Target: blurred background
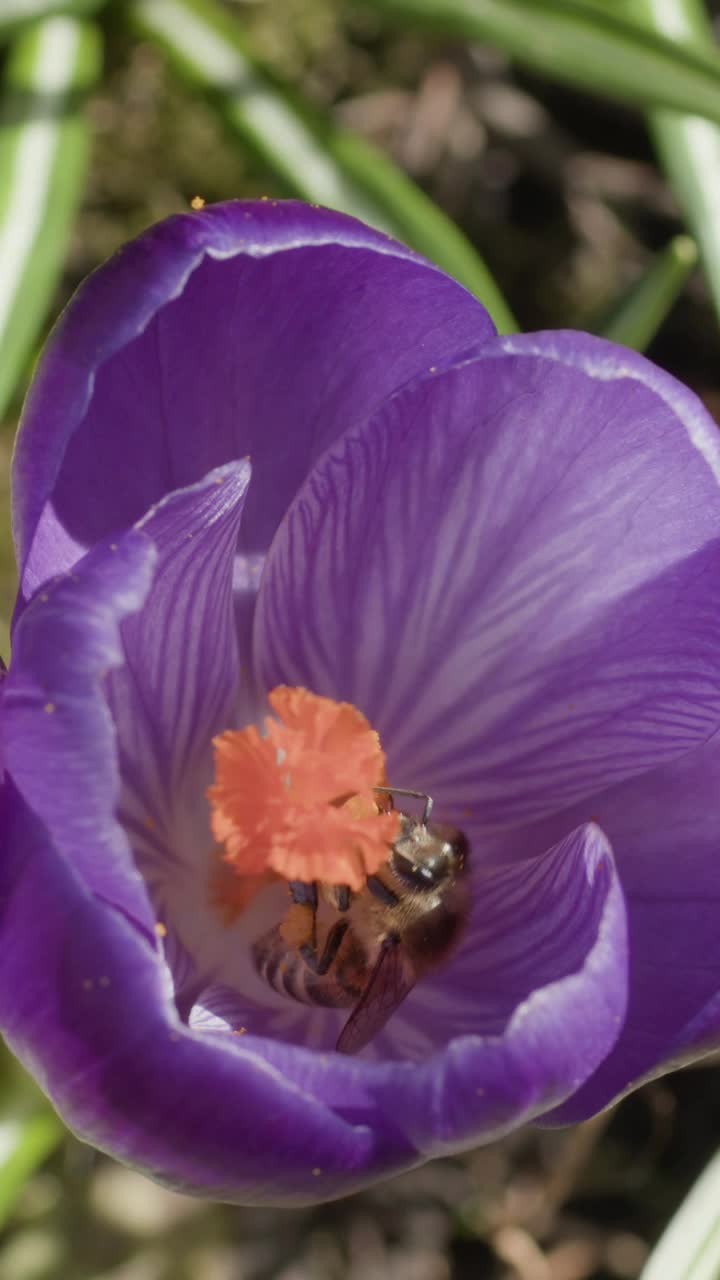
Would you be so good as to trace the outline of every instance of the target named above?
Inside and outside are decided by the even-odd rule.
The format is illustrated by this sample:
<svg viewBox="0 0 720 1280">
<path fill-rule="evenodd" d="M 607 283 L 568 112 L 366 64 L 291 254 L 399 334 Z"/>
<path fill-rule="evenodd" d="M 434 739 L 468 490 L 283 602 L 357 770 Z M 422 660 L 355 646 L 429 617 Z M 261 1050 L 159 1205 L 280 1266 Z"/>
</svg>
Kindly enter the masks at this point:
<svg viewBox="0 0 720 1280">
<path fill-rule="evenodd" d="M 644 350 L 718 409 L 718 317 L 720 298 L 720 67 L 711 35 L 717 10 L 690 0 L 234 0 L 0 0 L 0 494 L 3 510 L 0 556 L 0 634 L 5 658 L 15 581 L 9 526 L 9 464 L 23 395 L 44 335 L 80 280 L 128 237 L 197 199 L 297 195 L 362 215 L 427 253 L 481 296 L 502 328 L 589 327 Z M 526 1132 L 462 1158 L 437 1162 L 377 1189 L 318 1209 L 282 1212 L 208 1205 L 166 1192 L 69 1138 L 8 1055 L 0 1059 L 0 1277 L 4 1280 L 594 1280 L 635 1280 L 654 1243 L 712 1154 L 720 1131 L 720 1072 L 713 1064 L 651 1083 L 607 1114 L 571 1131 Z M 50 126 L 42 163 L 31 146 L 38 120 Z M 49 71 L 42 41 L 59 39 L 57 23 L 68 23 Z"/>
</svg>

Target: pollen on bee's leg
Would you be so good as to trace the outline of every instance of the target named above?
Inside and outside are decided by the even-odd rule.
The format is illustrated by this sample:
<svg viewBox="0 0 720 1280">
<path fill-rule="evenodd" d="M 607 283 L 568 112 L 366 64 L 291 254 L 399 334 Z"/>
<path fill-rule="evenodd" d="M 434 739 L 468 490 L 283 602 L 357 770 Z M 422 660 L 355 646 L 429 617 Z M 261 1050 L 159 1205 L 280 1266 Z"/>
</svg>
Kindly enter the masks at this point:
<svg viewBox="0 0 720 1280">
<path fill-rule="evenodd" d="M 319 881 L 360 890 L 366 878 L 386 862 L 391 844 L 399 832 L 400 817 L 377 804 L 374 789 L 385 782 L 385 759 L 378 736 L 362 713 L 351 704 L 319 696 L 304 689 L 278 685 L 268 696 L 274 715 L 266 719 L 264 736 L 254 727 L 227 731 L 215 738 L 215 781 L 208 791 L 213 836 L 222 847 L 224 862 L 241 878 L 256 876 L 270 870 L 290 881 Z"/>
<path fill-rule="evenodd" d="M 287 912 L 280 926 L 280 930 L 283 940 L 289 948 L 298 949 L 301 945 L 313 942 L 315 913 L 311 905 L 292 903 Z"/>
</svg>

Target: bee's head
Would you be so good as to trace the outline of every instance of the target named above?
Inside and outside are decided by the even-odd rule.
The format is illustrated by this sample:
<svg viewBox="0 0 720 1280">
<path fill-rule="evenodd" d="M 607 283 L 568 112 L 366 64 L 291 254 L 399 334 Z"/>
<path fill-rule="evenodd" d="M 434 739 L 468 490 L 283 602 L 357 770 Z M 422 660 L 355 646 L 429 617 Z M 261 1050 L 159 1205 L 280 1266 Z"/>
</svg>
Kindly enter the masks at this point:
<svg viewBox="0 0 720 1280">
<path fill-rule="evenodd" d="M 440 824 L 425 824 L 403 814 L 401 833 L 393 845 L 390 860 L 391 869 L 403 884 L 418 891 L 430 891 L 444 886 L 449 882 L 462 875 L 466 867 L 469 850 L 469 843 L 464 833 L 458 829 Z"/>
</svg>

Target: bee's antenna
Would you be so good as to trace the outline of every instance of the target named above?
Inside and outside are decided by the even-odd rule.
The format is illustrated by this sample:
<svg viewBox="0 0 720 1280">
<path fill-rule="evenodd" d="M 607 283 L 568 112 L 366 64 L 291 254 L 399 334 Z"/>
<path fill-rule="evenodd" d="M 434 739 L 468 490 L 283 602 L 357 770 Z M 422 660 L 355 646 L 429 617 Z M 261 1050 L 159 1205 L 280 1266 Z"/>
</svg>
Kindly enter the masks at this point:
<svg viewBox="0 0 720 1280">
<path fill-rule="evenodd" d="M 425 801 L 422 819 L 422 823 L 425 827 L 429 822 L 433 807 L 433 798 L 426 793 L 410 789 L 385 786 L 378 786 L 373 789 L 378 792 L 388 794 L 392 797 L 396 795 L 416 798 Z"/>
</svg>

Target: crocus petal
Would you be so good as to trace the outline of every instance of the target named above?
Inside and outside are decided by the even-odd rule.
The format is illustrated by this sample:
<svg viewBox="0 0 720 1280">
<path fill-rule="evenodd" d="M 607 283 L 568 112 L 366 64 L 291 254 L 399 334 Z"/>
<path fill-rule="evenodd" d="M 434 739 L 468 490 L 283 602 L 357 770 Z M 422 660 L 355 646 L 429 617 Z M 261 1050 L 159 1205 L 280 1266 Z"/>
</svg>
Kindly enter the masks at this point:
<svg viewBox="0 0 720 1280">
<path fill-rule="evenodd" d="M 233 566 L 239 526 L 250 476 L 250 464 L 240 461 L 215 470 L 198 483 L 167 497 L 144 517 L 138 526 L 154 545 L 158 556 L 151 591 L 144 608 L 123 624 L 124 662 L 108 681 L 107 694 L 117 729 L 123 778 L 156 821 L 176 806 L 183 790 L 192 789 L 194 773 L 203 775 L 194 788 L 201 793 L 211 769 L 211 736 L 234 719 L 238 693 L 239 667 L 233 608 Z"/>
<path fill-rule="evenodd" d="M 212 737 L 235 718 L 244 674 L 240 671 L 233 608 L 233 563 L 250 470 L 247 460 L 216 469 L 198 483 L 168 496 L 145 516 L 139 526 L 156 548 L 157 559 L 152 588 L 141 610 L 122 624 L 124 664 L 111 673 L 104 688 L 116 727 L 122 789 L 117 810 L 163 929 L 170 930 L 170 964 L 179 1008 L 184 1009 L 197 982 L 194 952 L 183 950 L 189 962 L 176 971 L 171 960 L 181 939 L 176 934 L 216 938 L 222 913 L 213 888 L 212 869 L 215 865 L 206 790 L 212 775 Z"/>
<path fill-rule="evenodd" d="M 202 1036 L 185 1028 L 166 999 L 158 955 L 123 917 L 88 895 L 38 820 L 34 818 L 10 782 L 2 788 L 0 816 L 4 856 L 0 865 L 0 922 L 5 943 L 0 971 L 0 1021 L 8 1044 L 38 1079 L 66 1121 L 83 1139 L 178 1189 L 217 1199 L 254 1203 L 301 1204 L 334 1197 L 418 1160 L 413 1150 L 392 1135 L 349 1123 L 267 1063 L 260 1051 L 233 1037 Z"/>
<path fill-rule="evenodd" d="M 145 887 L 133 863 L 122 831 L 107 821 L 117 800 L 120 785 L 115 750 L 115 730 L 101 691 L 102 678 L 123 660 L 118 626 L 123 618 L 140 607 L 149 589 L 156 549 L 144 533 L 131 531 L 116 543 L 98 545 L 71 574 L 48 582 L 26 609 L 15 633 L 12 667 L 2 687 L 1 722 L 3 762 L 32 810 L 44 821 L 55 824 L 58 855 L 71 862 L 89 890 L 149 929 L 153 920 Z"/>
<path fill-rule="evenodd" d="M 82 1137 L 179 1189 L 246 1203 L 306 1203 L 341 1195 L 429 1156 L 492 1138 L 550 1106 L 578 1084 L 614 1040 L 624 1007 L 624 911 L 608 847 L 597 827 L 584 827 L 548 856 L 529 878 L 511 871 L 485 885 L 495 907 L 516 919 L 515 943 L 520 943 L 537 892 L 553 920 L 576 912 L 578 927 L 570 952 L 543 945 L 538 972 L 552 981 L 523 998 L 499 1034 L 464 1036 L 422 1063 L 359 1061 L 246 1035 L 241 1038 L 188 1030 L 178 1021 L 154 950 L 122 917 L 91 897 L 8 781 L 2 795 L 0 818 L 5 856 L 0 867 L 0 919 L 8 943 L 0 980 L 0 1020 L 10 1045 L 43 1084 L 63 1116 Z M 532 976 L 506 943 L 500 962 L 520 998 Z M 489 958 L 495 946 L 488 926 L 484 942 L 475 938 L 475 950 Z M 574 1032 L 580 1016 L 587 1034 L 580 1040 Z M 533 944 L 542 943 L 534 922 Z"/>
<path fill-rule="evenodd" d="M 259 597 L 255 639 L 257 667 L 266 683 L 307 684 L 318 692 L 355 702 L 380 731 L 392 784 L 419 787 L 436 797 L 443 814 L 481 840 L 483 830 L 523 822 L 683 753 L 712 734 L 720 718 L 720 445 L 714 425 L 695 397 L 641 358 L 597 338 L 555 334 L 493 340 L 475 359 L 404 389 L 373 418 L 337 443 L 313 470 L 273 543 Z"/>
<path fill-rule="evenodd" d="M 488 878 L 499 917 L 497 934 L 488 922 L 484 933 L 471 938 L 476 964 L 487 946 L 486 959 L 493 955 L 498 986 L 509 1006 L 514 983 L 519 996 L 534 966 L 537 974 L 555 973 L 555 978 L 519 1002 L 494 1049 L 470 1036 L 452 1041 L 442 1060 L 441 1083 L 434 1082 L 435 1113 L 429 1126 L 418 1119 L 423 1107 L 414 1108 L 411 1088 L 399 1106 L 433 1137 L 430 1155 L 470 1146 L 518 1123 L 509 1113 L 509 1084 L 518 1097 L 524 1087 L 526 1113 L 537 1113 L 542 1097 L 573 1091 L 588 1072 L 592 1060 L 602 1059 L 617 1037 L 625 1011 L 627 996 L 627 945 L 624 901 L 607 841 L 595 826 L 580 828 L 542 859 L 542 863 L 526 876 Z M 566 944 L 562 949 L 546 924 L 536 918 L 541 901 L 547 915 L 564 933 Z M 502 915 L 514 898 L 518 923 L 502 937 Z M 574 922 L 573 941 L 569 947 L 569 918 Z"/>
<path fill-rule="evenodd" d="M 711 1050 L 720 1045 L 720 888 L 717 880 L 720 845 L 717 822 L 717 797 L 720 786 L 720 739 L 665 767 L 592 799 L 592 809 L 615 840 L 628 907 L 630 950 L 630 999 L 625 1024 L 615 1047 L 584 1087 L 549 1119 L 562 1124 L 586 1118 L 638 1083 Z M 574 819 L 572 815 L 555 818 L 553 826 Z"/>
<path fill-rule="evenodd" d="M 530 868 L 513 868 L 479 877 L 476 922 L 455 961 L 434 981 L 422 981 L 374 1045 L 374 1059 L 430 1044 L 442 1042 L 454 1020 L 461 1031 L 444 1049 L 416 1061 L 365 1060 L 302 1050 L 275 1039 L 263 1042 L 265 1059 L 349 1119 L 406 1136 L 426 1158 L 492 1140 L 547 1108 L 550 1097 L 560 1098 L 577 1088 L 616 1041 L 625 1009 L 627 962 L 624 903 L 607 841 L 597 827 L 587 825 L 573 833 Z M 252 1009 L 235 1007 L 218 993 L 216 1009 L 229 1024 L 252 1029 Z M 475 1034 L 466 1033 L 474 1023 L 471 997 L 475 986 Z M 483 915 L 482 889 L 487 891 L 490 910 Z M 458 1021 L 458 1001 L 465 1009 Z"/>
<path fill-rule="evenodd" d="M 3 719 L 3 747 L 8 770 L 0 797 L 0 926 L 5 944 L 0 978 L 0 1024 L 10 1046 L 40 1081 L 65 1119 L 83 1138 L 179 1188 L 218 1198 L 294 1203 L 322 1199 L 414 1162 L 418 1157 L 406 1141 L 350 1125 L 268 1066 L 261 1054 L 231 1039 L 221 1044 L 190 1031 L 180 1021 L 145 895 L 139 904 L 129 890 L 141 883 L 133 868 L 123 832 L 114 817 L 119 781 L 111 726 L 99 677 L 121 658 L 118 629 L 125 613 L 141 604 L 157 553 L 147 531 L 155 530 L 166 584 L 178 559 L 168 556 L 168 522 L 149 518 L 144 531 L 131 531 L 111 546 L 99 546 L 64 579 L 47 585 L 17 624 L 18 668 L 7 680 L 8 716 Z M 48 754 L 36 720 L 58 714 L 60 729 Z M 187 493 L 164 505 L 165 515 L 177 517 Z M 175 967 L 182 968 L 182 948 L 171 934 Z M 15 774 L 29 795 L 34 812 L 14 784 Z M 55 696 L 52 713 L 40 699 Z"/>
<path fill-rule="evenodd" d="M 581 971 L 603 932 L 603 979 L 608 989 L 599 1002 L 599 1035 L 603 1045 L 616 1036 L 625 1007 L 627 960 L 623 902 L 608 841 L 598 827 L 591 824 L 578 828 L 540 856 L 501 867 L 487 867 L 480 856 L 471 876 L 471 915 L 461 944 L 440 972 L 420 984 L 388 1027 L 387 1040 L 391 1052 L 403 1057 L 403 1020 L 417 1042 L 418 1035 L 436 1048 L 461 1035 L 500 1036 L 520 1006 L 537 991 Z M 603 1055 L 586 1022 L 581 1052 L 598 1059 Z"/>
<path fill-rule="evenodd" d="M 62 317 L 46 349 L 26 406 L 14 462 L 14 525 L 25 597 L 52 573 L 69 566 L 94 541 L 137 520 L 167 493 L 195 482 L 214 467 L 250 453 L 255 477 L 245 517 L 242 547 L 251 557 L 262 552 L 311 462 L 329 442 L 419 371 L 483 342 L 494 330 L 485 310 L 463 288 L 403 246 L 345 216 L 295 203 L 231 203 L 168 219 L 129 244 L 84 284 Z"/>
</svg>

